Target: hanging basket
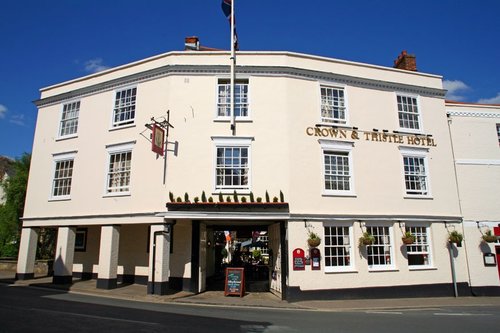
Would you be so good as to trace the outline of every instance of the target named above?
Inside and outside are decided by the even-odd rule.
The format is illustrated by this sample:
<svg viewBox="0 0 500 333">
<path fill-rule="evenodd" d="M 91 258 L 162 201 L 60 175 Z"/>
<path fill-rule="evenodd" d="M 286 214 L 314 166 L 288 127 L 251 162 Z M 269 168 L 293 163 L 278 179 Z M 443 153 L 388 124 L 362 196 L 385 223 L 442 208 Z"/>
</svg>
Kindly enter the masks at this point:
<svg viewBox="0 0 500 333">
<path fill-rule="evenodd" d="M 312 247 L 316 247 L 320 245 L 321 241 L 321 239 L 319 238 L 309 238 L 307 241 L 309 246 Z"/>
<path fill-rule="evenodd" d="M 495 243 L 497 240 L 497 236 L 493 235 L 483 235 L 482 237 L 483 241 L 487 242 L 488 243 Z"/>
<path fill-rule="evenodd" d="M 415 243 L 415 237 L 402 237 L 402 242 L 406 245 L 410 245 Z"/>
</svg>

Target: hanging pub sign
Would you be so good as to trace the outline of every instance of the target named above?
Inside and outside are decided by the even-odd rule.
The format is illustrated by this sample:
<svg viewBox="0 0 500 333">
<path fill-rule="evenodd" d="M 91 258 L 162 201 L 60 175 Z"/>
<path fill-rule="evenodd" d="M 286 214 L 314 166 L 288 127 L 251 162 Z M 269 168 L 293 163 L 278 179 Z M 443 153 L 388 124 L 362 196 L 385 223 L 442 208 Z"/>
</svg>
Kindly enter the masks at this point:
<svg viewBox="0 0 500 333">
<path fill-rule="evenodd" d="M 310 251 L 311 263 L 311 269 L 314 270 L 319 270 L 321 269 L 320 262 L 321 257 L 320 252 L 320 250 L 316 248 L 312 248 Z"/>
<path fill-rule="evenodd" d="M 224 296 L 233 295 L 238 295 L 243 298 L 244 292 L 245 281 L 244 278 L 244 268 L 227 267 L 226 270 L 225 283 Z"/>
<path fill-rule="evenodd" d="M 163 156 L 164 152 L 165 133 L 164 129 L 159 126 L 155 123 L 152 128 L 152 151 L 162 156 Z"/>
<path fill-rule="evenodd" d="M 305 270 L 305 253 L 303 249 L 297 248 L 293 250 L 293 270 Z"/>
</svg>

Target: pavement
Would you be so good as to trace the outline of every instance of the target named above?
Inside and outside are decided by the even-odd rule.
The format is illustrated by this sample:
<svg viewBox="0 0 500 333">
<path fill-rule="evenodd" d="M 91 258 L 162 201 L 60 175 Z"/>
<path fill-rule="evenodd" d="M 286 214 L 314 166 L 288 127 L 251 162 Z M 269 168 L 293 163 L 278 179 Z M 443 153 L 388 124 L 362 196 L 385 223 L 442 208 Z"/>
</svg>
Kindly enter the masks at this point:
<svg viewBox="0 0 500 333">
<path fill-rule="evenodd" d="M 243 297 L 233 296 L 224 296 L 224 291 L 208 291 L 198 294 L 182 291 L 171 291 L 166 295 L 159 296 L 147 294 L 145 285 L 131 284 L 119 284 L 115 290 L 96 289 L 96 280 L 85 280 L 73 279 L 73 284 L 63 285 L 56 285 L 52 283 L 52 277 L 38 276 L 30 280 L 15 281 L 15 272 L 0 270 L 0 283 L 8 284 L 12 286 L 19 286 L 54 289 L 70 293 L 81 294 L 134 301 L 156 303 L 187 304 L 202 306 L 271 308 L 273 309 L 315 311 L 365 311 L 397 309 L 402 310 L 407 310 L 427 308 L 441 308 L 475 306 L 500 306 L 500 297 L 456 297 L 415 298 L 377 299 L 300 301 L 292 302 L 285 301 L 269 292 L 258 292 L 246 293 Z"/>
</svg>

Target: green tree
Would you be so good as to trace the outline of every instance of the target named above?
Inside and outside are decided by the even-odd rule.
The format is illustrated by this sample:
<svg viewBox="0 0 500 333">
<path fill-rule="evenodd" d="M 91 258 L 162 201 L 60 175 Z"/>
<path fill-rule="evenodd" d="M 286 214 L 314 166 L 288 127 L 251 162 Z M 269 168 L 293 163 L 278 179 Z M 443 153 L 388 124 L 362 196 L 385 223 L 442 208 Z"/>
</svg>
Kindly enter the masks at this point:
<svg viewBox="0 0 500 333">
<path fill-rule="evenodd" d="M 31 156 L 30 154 L 23 154 L 21 158 L 17 159 L 13 164 L 13 175 L 5 180 L 1 184 L 5 193 L 4 197 L 5 203 L 0 208 L 0 256 L 7 257 L 13 257 L 17 256 L 19 246 L 20 234 L 22 224 L 20 219 L 23 215 L 26 192 Z"/>
</svg>

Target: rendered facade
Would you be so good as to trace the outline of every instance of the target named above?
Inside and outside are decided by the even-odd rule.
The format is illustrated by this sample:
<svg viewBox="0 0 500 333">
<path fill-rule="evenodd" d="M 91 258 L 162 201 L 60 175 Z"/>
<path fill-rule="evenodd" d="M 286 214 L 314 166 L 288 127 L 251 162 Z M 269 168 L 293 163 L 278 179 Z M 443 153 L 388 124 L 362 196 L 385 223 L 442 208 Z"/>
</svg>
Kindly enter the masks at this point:
<svg viewBox="0 0 500 333">
<path fill-rule="evenodd" d="M 484 266 L 482 254 L 475 250 L 480 238 L 475 220 L 492 228 L 500 222 L 498 195 L 492 187 L 484 191 L 475 189 L 462 165 L 459 159 L 484 159 L 497 161 L 487 166 L 489 179 L 499 179 L 499 146 L 484 151 L 484 156 L 475 156 L 474 140 L 461 140 L 468 125 L 453 111 L 460 106 L 445 103 L 441 76 L 416 72 L 415 59 L 403 52 L 392 68 L 287 52 L 237 52 L 234 116 L 229 105 L 229 52 L 191 50 L 164 54 L 42 89 L 37 105 L 39 109 L 24 218 L 17 277 L 32 278 L 38 227 L 58 228 L 54 283 L 69 283 L 75 278 L 94 278 L 98 288 L 113 288 L 122 281 L 148 284 L 148 293 L 163 294 L 169 288 L 203 292 L 217 272 L 219 263 L 215 232 L 231 230 L 243 236 L 255 230 L 268 234 L 268 261 L 259 273 L 265 279 L 264 288 L 286 299 L 424 296 L 470 295 L 473 289 L 479 294 L 495 294 L 500 288 L 497 266 Z M 168 129 L 165 158 L 151 151 L 151 127 Z M 448 238 L 452 230 L 465 234 L 464 246 L 449 245 Z M 312 253 L 307 241 L 311 231 L 322 239 Z M 371 245 L 359 245 L 359 239 L 366 232 L 375 237 Z M 412 245 L 403 244 L 402 236 L 408 231 L 415 237 Z M 486 133 L 478 127 L 478 141 Z M 481 208 L 473 204 L 481 194 Z M 492 254 L 496 245 L 489 244 Z"/>
</svg>

